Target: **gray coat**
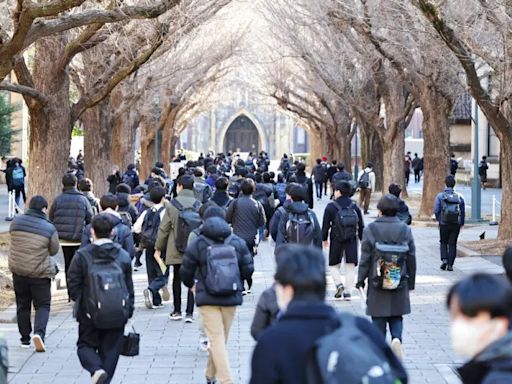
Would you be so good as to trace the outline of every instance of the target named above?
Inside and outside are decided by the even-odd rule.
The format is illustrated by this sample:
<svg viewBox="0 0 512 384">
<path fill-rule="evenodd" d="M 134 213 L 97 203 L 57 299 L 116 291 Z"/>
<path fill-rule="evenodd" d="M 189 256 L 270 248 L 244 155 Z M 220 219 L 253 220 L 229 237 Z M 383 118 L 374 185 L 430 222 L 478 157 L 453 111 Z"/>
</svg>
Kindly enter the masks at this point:
<svg viewBox="0 0 512 384">
<path fill-rule="evenodd" d="M 358 279 L 359 283 L 364 282 L 368 278 L 367 305 L 367 315 L 375 317 L 382 317 L 399 316 L 411 313 L 409 294 L 409 290 L 413 290 L 415 286 L 416 263 L 414 239 L 410 228 L 396 217 L 380 217 L 375 222 L 368 225 L 363 232 L 363 238 L 361 244 L 361 258 L 359 266 Z M 409 252 L 406 263 L 408 279 L 404 283 L 404 287 L 396 290 L 384 290 L 372 287 L 371 281 L 376 272 L 376 268 L 373 268 L 374 262 L 374 249 L 376 240 L 372 231 L 376 226 L 382 239 L 378 241 L 392 241 L 397 238 L 397 234 L 401 231 L 403 227 L 407 227 L 406 234 L 406 240 L 409 246 Z"/>
</svg>

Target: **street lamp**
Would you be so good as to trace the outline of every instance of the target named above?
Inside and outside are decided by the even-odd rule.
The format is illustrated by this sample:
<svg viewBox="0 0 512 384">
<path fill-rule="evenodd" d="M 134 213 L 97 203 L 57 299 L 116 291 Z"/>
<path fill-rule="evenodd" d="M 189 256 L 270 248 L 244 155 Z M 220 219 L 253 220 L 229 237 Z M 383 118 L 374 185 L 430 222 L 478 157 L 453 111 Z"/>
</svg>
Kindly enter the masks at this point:
<svg viewBox="0 0 512 384">
<path fill-rule="evenodd" d="M 355 124 L 355 155 L 354 174 L 354 178 L 357 182 L 358 178 L 358 174 L 359 170 L 358 163 L 358 125 L 357 123 L 353 123 Z"/>
<path fill-rule="evenodd" d="M 481 213 L 481 189 L 479 171 L 479 120 L 478 105 L 474 99 L 474 108 L 475 114 L 473 119 L 474 127 L 474 131 L 473 140 L 474 144 L 473 159 L 473 176 L 472 185 L 471 208 L 471 222 L 482 222 Z"/>
</svg>

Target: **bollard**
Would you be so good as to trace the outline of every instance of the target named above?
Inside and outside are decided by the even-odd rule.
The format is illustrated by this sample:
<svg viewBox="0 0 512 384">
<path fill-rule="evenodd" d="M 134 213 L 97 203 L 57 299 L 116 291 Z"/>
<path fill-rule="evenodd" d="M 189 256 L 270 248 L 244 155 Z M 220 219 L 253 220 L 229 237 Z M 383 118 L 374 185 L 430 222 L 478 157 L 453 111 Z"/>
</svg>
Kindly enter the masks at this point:
<svg viewBox="0 0 512 384">
<path fill-rule="evenodd" d="M 493 195 L 492 200 L 492 219 L 489 225 L 493 226 L 498 225 L 498 222 L 496 220 L 496 197 L 497 196 Z"/>
</svg>

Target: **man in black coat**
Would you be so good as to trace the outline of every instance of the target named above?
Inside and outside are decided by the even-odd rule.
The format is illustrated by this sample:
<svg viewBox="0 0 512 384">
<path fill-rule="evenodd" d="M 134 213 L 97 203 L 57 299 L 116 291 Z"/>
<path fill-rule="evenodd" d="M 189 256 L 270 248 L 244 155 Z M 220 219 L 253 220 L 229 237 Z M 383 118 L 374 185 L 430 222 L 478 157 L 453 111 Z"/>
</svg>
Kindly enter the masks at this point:
<svg viewBox="0 0 512 384">
<path fill-rule="evenodd" d="M 316 164 L 313 168 L 312 173 L 314 180 L 317 199 L 320 200 L 322 196 L 322 192 L 323 184 L 326 182 L 327 178 L 327 169 L 326 167 L 323 163 L 322 165 L 322 161 L 320 158 L 316 159 Z"/>
<path fill-rule="evenodd" d="M 305 201 L 308 205 L 310 209 L 313 209 L 313 184 L 310 178 L 307 177 L 305 171 L 306 167 L 304 163 L 298 163 L 296 167 L 296 172 L 289 180 L 289 182 L 294 182 L 300 184 L 304 189 L 306 193 Z"/>
<path fill-rule="evenodd" d="M 201 315 L 210 344 L 206 375 L 207 383 L 214 383 L 216 379 L 221 383 L 233 382 L 231 376 L 226 345 L 230 328 L 235 315 L 236 307 L 242 304 L 242 281 L 238 283 L 238 288 L 228 295 L 216 295 L 211 293 L 211 287 L 207 286 L 208 261 L 207 257 L 210 247 L 225 244 L 231 246 L 236 255 L 239 271 L 239 279 L 250 279 L 254 270 L 252 258 L 244 240 L 233 234 L 227 222 L 219 217 L 211 217 L 206 219 L 200 230 L 200 234 L 188 247 L 183 257 L 183 261 L 180 271 L 180 275 L 183 282 L 189 288 L 195 287 L 195 299 Z M 204 216 L 209 216 L 208 211 L 215 208 L 208 208 Z"/>
</svg>

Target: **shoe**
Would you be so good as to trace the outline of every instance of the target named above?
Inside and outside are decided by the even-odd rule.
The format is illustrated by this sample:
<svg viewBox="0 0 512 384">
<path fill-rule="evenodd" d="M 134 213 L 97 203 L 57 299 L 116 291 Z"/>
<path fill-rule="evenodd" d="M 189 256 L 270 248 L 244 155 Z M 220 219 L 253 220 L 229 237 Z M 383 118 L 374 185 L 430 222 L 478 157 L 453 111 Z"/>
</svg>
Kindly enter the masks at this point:
<svg viewBox="0 0 512 384">
<path fill-rule="evenodd" d="M 135 269 L 136 268 L 140 268 L 143 264 L 139 261 L 141 260 L 136 260 L 134 264 Z"/>
<path fill-rule="evenodd" d="M 347 301 L 351 301 L 351 294 L 348 292 L 343 292 L 343 300 Z"/>
<path fill-rule="evenodd" d="M 214 379 L 206 379 L 206 384 L 216 384 L 216 380 Z"/>
<path fill-rule="evenodd" d="M 252 293 L 252 290 L 251 289 L 247 289 L 242 292 L 243 296 L 248 295 Z"/>
<path fill-rule="evenodd" d="M 169 315 L 169 317 L 170 319 L 176 321 L 181 320 L 183 317 L 181 313 L 179 312 L 174 312 Z"/>
<path fill-rule="evenodd" d="M 370 212 L 366 211 L 365 210 L 364 215 L 368 215 L 369 213 Z"/>
<path fill-rule="evenodd" d="M 20 344 L 20 347 L 24 349 L 27 349 L 31 347 L 31 342 L 29 341 L 25 342 L 21 342 Z"/>
<path fill-rule="evenodd" d="M 447 267 L 447 271 L 453 271 L 453 266 L 449 265 Z"/>
<path fill-rule="evenodd" d="M 200 337 L 199 342 L 200 346 L 200 350 L 204 352 L 207 352 L 209 348 L 209 341 L 207 337 Z"/>
<path fill-rule="evenodd" d="M 159 309 L 164 308 L 164 305 L 161 303 L 157 305 L 153 304 L 153 309 Z"/>
<path fill-rule="evenodd" d="M 441 270 L 446 270 L 447 268 L 447 263 L 443 261 L 440 267 Z"/>
<path fill-rule="evenodd" d="M 91 378 L 93 384 L 103 384 L 107 382 L 108 376 L 105 370 L 101 369 L 100 369 L 96 371 L 95 371 Z"/>
<path fill-rule="evenodd" d="M 194 319 L 192 315 L 186 315 L 185 318 L 185 323 L 193 323 L 194 321 Z"/>
<path fill-rule="evenodd" d="M 163 301 L 167 301 L 166 302 L 170 300 L 170 293 L 166 284 L 162 289 L 162 297 Z"/>
<path fill-rule="evenodd" d="M 403 356 L 402 345 L 399 339 L 398 338 L 394 338 L 391 343 L 391 348 L 397 358 L 401 361 L 403 360 Z"/>
<path fill-rule="evenodd" d="M 133 272 L 137 272 L 139 270 L 138 267 L 134 266 L 133 268 Z"/>
<path fill-rule="evenodd" d="M 41 336 L 37 334 L 36 334 L 32 337 L 32 341 L 34 345 L 34 347 L 36 352 L 45 352 L 45 345 L 43 340 Z"/>
<path fill-rule="evenodd" d="M 145 305 L 147 309 L 153 309 L 152 299 L 152 295 L 149 289 L 144 289 L 144 291 L 143 292 Z"/>
<path fill-rule="evenodd" d="M 334 297 L 337 298 L 341 298 L 343 294 L 344 290 L 344 288 L 343 284 L 338 284 L 336 287 L 336 291 Z"/>
</svg>

